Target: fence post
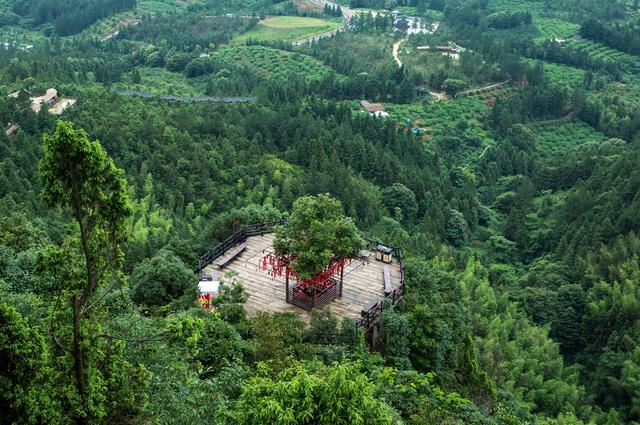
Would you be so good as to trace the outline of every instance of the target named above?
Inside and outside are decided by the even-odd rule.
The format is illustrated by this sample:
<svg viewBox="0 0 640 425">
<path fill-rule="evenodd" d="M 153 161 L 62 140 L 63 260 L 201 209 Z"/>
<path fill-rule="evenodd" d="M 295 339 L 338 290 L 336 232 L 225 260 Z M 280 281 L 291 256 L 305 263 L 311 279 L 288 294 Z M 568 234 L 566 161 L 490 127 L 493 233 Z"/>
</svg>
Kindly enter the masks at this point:
<svg viewBox="0 0 640 425">
<path fill-rule="evenodd" d="M 286 276 L 286 302 L 288 303 L 290 302 L 289 287 L 289 277 L 288 268 L 285 272 Z"/>
</svg>

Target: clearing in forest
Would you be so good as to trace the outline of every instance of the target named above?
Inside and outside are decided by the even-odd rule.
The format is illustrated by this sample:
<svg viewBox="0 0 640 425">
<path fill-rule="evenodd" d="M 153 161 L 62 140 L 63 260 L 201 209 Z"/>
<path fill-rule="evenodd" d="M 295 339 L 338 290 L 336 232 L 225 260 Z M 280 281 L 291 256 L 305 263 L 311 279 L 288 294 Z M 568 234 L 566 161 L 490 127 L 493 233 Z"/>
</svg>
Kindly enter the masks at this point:
<svg viewBox="0 0 640 425">
<path fill-rule="evenodd" d="M 250 39 L 265 41 L 277 41 L 292 42 L 311 37 L 335 30 L 343 25 L 341 19 L 332 20 L 292 16 L 276 16 L 267 18 L 261 21 L 251 30 L 234 39 L 232 44 L 241 44 Z"/>
<path fill-rule="evenodd" d="M 133 82 L 130 75 L 126 75 L 123 80 L 115 84 L 115 87 L 124 90 L 132 90 L 160 96 L 163 95 L 172 95 L 184 97 L 202 96 L 205 92 L 206 84 L 202 78 L 188 78 L 181 73 L 168 71 L 164 68 L 154 67 L 137 67 L 140 76 L 140 80 L 137 84 Z"/>
</svg>

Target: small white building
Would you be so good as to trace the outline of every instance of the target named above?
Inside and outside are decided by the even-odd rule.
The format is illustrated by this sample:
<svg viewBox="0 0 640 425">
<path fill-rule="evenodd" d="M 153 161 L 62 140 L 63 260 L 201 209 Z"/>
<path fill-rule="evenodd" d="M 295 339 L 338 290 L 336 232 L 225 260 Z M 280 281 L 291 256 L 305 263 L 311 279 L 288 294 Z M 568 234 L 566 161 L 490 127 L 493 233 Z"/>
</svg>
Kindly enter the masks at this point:
<svg viewBox="0 0 640 425">
<path fill-rule="evenodd" d="M 200 280 L 198 284 L 198 300 L 202 307 L 206 309 L 212 308 L 211 302 L 220 294 L 220 282 L 217 276 L 216 271 L 212 271 L 211 276 L 201 276 Z"/>
</svg>

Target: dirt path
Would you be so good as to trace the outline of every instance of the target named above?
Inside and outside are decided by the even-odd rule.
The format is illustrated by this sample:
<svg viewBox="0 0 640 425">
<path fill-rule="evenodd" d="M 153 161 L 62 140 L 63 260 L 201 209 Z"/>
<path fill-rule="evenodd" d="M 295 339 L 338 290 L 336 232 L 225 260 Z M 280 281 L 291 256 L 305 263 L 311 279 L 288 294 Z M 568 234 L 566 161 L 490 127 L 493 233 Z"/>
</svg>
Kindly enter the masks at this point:
<svg viewBox="0 0 640 425">
<path fill-rule="evenodd" d="M 394 59 L 400 68 L 401 66 L 402 68 L 402 63 L 399 57 L 399 49 L 401 45 L 405 40 L 406 42 L 406 38 L 404 38 L 393 44 L 392 54 Z"/>
<path fill-rule="evenodd" d="M 429 93 L 431 96 L 437 100 L 445 100 L 449 99 L 449 96 L 445 93 L 447 92 L 437 92 L 429 91 Z"/>
</svg>

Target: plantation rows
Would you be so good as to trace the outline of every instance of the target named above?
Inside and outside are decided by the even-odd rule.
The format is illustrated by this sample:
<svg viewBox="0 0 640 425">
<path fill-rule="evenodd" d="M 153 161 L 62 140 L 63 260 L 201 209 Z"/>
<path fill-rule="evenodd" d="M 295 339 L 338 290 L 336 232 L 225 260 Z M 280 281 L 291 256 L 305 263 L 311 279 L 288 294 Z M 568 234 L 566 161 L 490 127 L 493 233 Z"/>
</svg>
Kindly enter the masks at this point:
<svg viewBox="0 0 640 425">
<path fill-rule="evenodd" d="M 315 60 L 305 55 L 297 53 L 293 53 L 267 47 L 254 45 L 252 46 L 240 46 L 223 49 L 218 54 L 220 59 L 230 63 L 241 64 L 253 69 L 262 76 L 283 79 L 287 79 L 289 75 L 295 74 L 306 79 L 320 79 L 326 75 L 335 72 L 330 68 Z"/>
<path fill-rule="evenodd" d="M 632 55 L 610 48 L 603 44 L 584 39 L 571 43 L 567 46 L 573 49 L 577 49 L 588 54 L 593 58 L 607 62 L 619 62 L 638 63 L 638 58 Z"/>
<path fill-rule="evenodd" d="M 584 81 L 585 71 L 581 69 L 566 65 L 549 62 L 544 62 L 544 66 L 545 76 L 550 83 L 558 86 L 576 88 L 581 87 Z"/>
<path fill-rule="evenodd" d="M 592 142 L 601 142 L 606 140 L 606 136 L 581 121 L 572 122 L 558 121 L 548 121 L 529 124 L 529 128 L 536 134 L 536 141 L 538 146 L 538 150 L 542 155 L 547 157 L 561 153 L 567 152 L 579 145 Z"/>
<path fill-rule="evenodd" d="M 490 0 L 489 2 L 488 9 L 497 11 L 520 12 L 529 12 L 535 17 L 540 15 L 544 9 L 544 2 L 521 0 Z"/>
<path fill-rule="evenodd" d="M 385 104 L 386 109 L 390 114 L 390 118 L 399 123 L 403 123 L 409 128 L 418 128 L 420 132 L 418 137 L 422 140 L 441 144 L 453 155 L 451 159 L 458 165 L 463 165 L 476 158 L 483 148 L 494 142 L 482 124 L 488 109 L 485 103 L 473 97 L 468 97 L 444 101 L 431 101 L 425 104 Z M 458 134 L 462 137 L 451 137 L 452 134 Z"/>
<path fill-rule="evenodd" d="M 534 40 L 542 42 L 556 38 L 561 39 L 567 39 L 579 33 L 580 25 L 554 18 L 550 19 L 541 18 L 535 20 L 534 23 L 541 34 Z"/>
</svg>

